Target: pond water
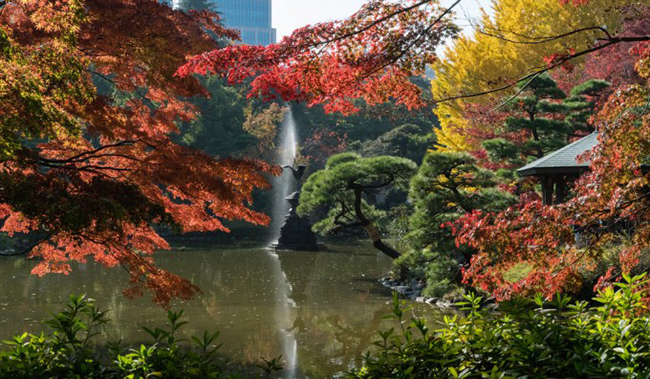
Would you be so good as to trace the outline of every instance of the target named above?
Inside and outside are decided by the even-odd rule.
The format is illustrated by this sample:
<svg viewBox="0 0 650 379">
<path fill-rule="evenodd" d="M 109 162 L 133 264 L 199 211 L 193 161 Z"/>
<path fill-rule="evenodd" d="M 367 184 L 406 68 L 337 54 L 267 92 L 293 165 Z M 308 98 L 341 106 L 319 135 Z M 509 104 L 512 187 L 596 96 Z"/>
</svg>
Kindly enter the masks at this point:
<svg viewBox="0 0 650 379">
<path fill-rule="evenodd" d="M 223 343 L 220 353 L 238 362 L 260 362 L 261 357 L 272 358 L 282 354 L 286 377 L 327 377 L 359 364 L 361 354 L 369 348 L 378 330 L 389 328 L 391 321 L 381 318 L 391 310 L 391 293 L 376 281 L 392 267 L 390 259 L 366 246 L 335 246 L 324 252 L 272 252 L 264 248 L 185 248 L 157 254 L 158 265 L 190 279 L 204 291 L 201 295 L 190 301 L 173 303 L 173 309 L 184 309 L 187 322 L 184 332 L 185 336 L 202 334 L 203 330 L 220 331 L 219 341 Z M 107 328 L 105 338 L 132 344 L 149 341 L 140 326 L 163 326 L 166 320 L 166 312 L 146 298 L 131 300 L 124 298 L 121 293 L 127 283 L 126 273 L 120 269 L 106 269 L 94 263 L 78 265 L 70 276 L 51 275 L 41 278 L 29 275 L 34 263 L 21 258 L 1 258 L 0 266 L 0 340 L 24 331 L 46 330 L 41 321 L 48 317 L 48 310 L 58 311 L 71 293 L 85 293 L 96 300 L 101 309 L 110 309 L 111 322 Z M 440 318 L 428 306 L 413 310 L 434 320 Z"/>
</svg>

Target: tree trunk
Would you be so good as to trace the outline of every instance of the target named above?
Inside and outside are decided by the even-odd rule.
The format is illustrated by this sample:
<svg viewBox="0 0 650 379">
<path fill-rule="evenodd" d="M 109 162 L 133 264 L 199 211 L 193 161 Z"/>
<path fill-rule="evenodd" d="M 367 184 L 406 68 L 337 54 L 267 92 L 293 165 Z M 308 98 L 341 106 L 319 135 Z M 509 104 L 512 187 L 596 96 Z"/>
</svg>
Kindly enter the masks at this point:
<svg viewBox="0 0 650 379">
<path fill-rule="evenodd" d="M 397 251 L 383 242 L 381 238 L 381 234 L 374 224 L 364 215 L 361 207 L 362 193 L 363 192 L 362 188 L 355 188 L 355 210 L 356 216 L 359 220 L 362 226 L 366 231 L 371 239 L 374 247 L 393 259 L 399 258 L 402 255 Z"/>
</svg>

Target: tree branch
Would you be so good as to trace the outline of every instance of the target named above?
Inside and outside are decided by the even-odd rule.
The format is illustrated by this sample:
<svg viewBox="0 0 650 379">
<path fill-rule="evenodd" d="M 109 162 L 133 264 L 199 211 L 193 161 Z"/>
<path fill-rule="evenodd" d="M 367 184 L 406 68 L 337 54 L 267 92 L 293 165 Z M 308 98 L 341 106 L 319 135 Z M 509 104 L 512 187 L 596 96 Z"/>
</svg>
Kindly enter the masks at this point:
<svg viewBox="0 0 650 379">
<path fill-rule="evenodd" d="M 650 41 L 650 35 L 644 35 L 646 36 L 630 37 L 615 37 L 611 39 L 606 43 L 578 52 L 567 55 L 563 58 L 549 64 L 546 67 L 537 69 L 533 72 L 507 84 L 496 88 L 469 94 L 463 94 L 454 96 L 446 97 L 433 101 L 432 104 L 436 104 L 461 99 L 473 98 L 495 93 L 504 91 L 515 86 L 519 83 L 540 75 L 564 64 L 569 61 L 582 56 L 587 55 L 619 43 Z"/>
</svg>

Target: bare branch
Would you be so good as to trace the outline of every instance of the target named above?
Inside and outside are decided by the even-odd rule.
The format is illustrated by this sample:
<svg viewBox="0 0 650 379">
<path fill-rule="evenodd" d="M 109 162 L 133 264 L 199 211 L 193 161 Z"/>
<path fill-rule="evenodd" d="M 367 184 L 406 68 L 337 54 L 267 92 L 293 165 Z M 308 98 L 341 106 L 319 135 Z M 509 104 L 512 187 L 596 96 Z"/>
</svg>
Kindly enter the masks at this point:
<svg viewBox="0 0 650 379">
<path fill-rule="evenodd" d="M 629 37 L 617 37 L 607 40 L 607 42 L 582 51 L 570 54 L 549 64 L 545 68 L 540 68 L 535 71 L 509 83 L 502 86 L 484 91 L 447 97 L 432 101 L 432 104 L 436 104 L 461 99 L 473 98 L 504 91 L 513 87 L 519 83 L 540 75 L 564 64 L 569 61 L 582 56 L 587 55 L 619 43 L 637 42 L 650 41 L 650 35 L 643 35 L 645 36 Z"/>
<path fill-rule="evenodd" d="M 524 38 L 528 39 L 528 41 L 514 40 L 501 35 L 493 34 L 486 31 L 486 29 L 477 29 L 477 32 L 485 35 L 491 37 L 506 41 L 507 42 L 517 44 L 526 44 L 530 45 L 541 44 L 557 40 L 576 34 L 582 33 L 588 31 L 602 31 L 606 36 L 608 41 L 613 38 L 605 28 L 598 26 L 594 26 L 592 27 L 587 27 L 578 29 L 565 33 L 553 36 L 543 37 L 533 37 L 516 34 L 512 32 L 505 32 Z M 494 29 L 499 32 L 504 32 L 500 30 Z"/>
</svg>

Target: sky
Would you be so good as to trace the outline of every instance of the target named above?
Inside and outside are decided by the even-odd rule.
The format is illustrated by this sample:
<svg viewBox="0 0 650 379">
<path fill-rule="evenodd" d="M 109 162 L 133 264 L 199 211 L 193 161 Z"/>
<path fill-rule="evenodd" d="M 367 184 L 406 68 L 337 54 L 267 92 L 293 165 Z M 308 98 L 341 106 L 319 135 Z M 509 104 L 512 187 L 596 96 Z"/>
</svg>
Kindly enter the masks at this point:
<svg viewBox="0 0 650 379">
<path fill-rule="evenodd" d="M 277 30 L 278 42 L 283 37 L 289 34 L 295 29 L 309 24 L 337 20 L 346 18 L 356 12 L 366 0 L 273 0 L 273 25 Z M 478 17 L 480 6 L 488 7 L 489 0 L 462 0 L 460 4 L 456 8 L 458 15 L 458 24 L 462 26 L 468 25 L 466 17 Z M 441 0 L 442 4 L 448 6 L 454 2 L 450 0 Z"/>
</svg>

